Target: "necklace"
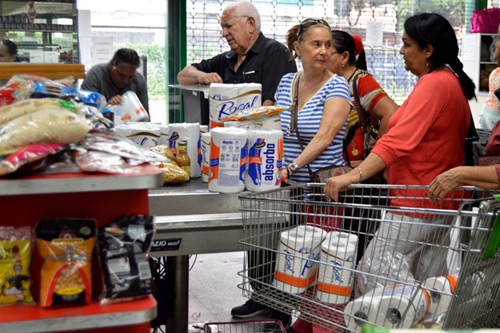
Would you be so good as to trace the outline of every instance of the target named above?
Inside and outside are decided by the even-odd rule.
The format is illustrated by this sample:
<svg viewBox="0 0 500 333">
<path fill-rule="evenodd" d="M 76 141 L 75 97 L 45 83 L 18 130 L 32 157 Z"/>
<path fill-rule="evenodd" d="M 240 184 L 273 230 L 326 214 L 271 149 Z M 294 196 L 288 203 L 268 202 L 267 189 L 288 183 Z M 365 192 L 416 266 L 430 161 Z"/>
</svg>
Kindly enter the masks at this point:
<svg viewBox="0 0 500 333">
<path fill-rule="evenodd" d="M 357 71 L 359 69 L 356 68 L 350 76 L 348 80 L 348 82 L 350 82 L 352 78 Z"/>
</svg>

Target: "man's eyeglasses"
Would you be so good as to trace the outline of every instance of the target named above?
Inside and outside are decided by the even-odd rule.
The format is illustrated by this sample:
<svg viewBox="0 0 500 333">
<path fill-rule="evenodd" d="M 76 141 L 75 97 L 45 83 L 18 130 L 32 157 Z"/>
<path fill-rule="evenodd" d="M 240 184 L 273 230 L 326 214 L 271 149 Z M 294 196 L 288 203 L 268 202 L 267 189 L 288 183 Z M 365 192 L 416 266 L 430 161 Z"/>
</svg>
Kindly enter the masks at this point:
<svg viewBox="0 0 500 333">
<path fill-rule="evenodd" d="M 303 20 L 300 24 L 298 31 L 297 29 L 296 40 L 298 40 L 299 36 L 308 28 L 314 25 L 319 24 L 326 26 L 327 28 L 331 30 L 330 26 L 329 25 L 325 20 L 321 19 L 315 19 L 310 18 Z"/>
</svg>

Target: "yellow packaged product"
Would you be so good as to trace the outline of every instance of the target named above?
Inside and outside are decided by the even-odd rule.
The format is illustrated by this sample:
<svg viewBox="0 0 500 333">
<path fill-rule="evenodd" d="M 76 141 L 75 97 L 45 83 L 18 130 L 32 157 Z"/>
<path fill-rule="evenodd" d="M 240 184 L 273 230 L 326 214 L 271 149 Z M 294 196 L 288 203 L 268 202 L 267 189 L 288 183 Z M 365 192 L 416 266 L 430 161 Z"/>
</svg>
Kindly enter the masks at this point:
<svg viewBox="0 0 500 333">
<path fill-rule="evenodd" d="M 35 232 L 38 248 L 43 260 L 41 276 L 40 299 L 40 306 L 45 307 L 68 306 L 84 305 L 90 303 L 92 294 L 91 259 L 96 237 L 96 225 L 93 219 L 60 218 L 40 221 L 37 226 Z"/>
<path fill-rule="evenodd" d="M 30 266 L 31 266 L 32 249 L 31 230 L 29 227 L 21 227 L 17 228 L 11 227 L 0 227 L 0 305 L 4 305 L 18 303 L 35 303 L 30 290 L 31 284 Z"/>
<path fill-rule="evenodd" d="M 175 157 L 173 153 L 168 146 L 164 145 L 158 145 L 156 146 L 148 148 L 150 149 L 150 150 L 166 157 L 171 160 L 173 160 Z"/>
<path fill-rule="evenodd" d="M 258 118 L 271 116 L 279 113 L 283 111 L 292 108 L 290 107 L 275 105 L 269 106 L 264 106 L 248 108 L 234 113 L 228 117 L 221 118 L 221 120 L 225 122 L 228 121 L 240 121 Z"/>
<path fill-rule="evenodd" d="M 164 182 L 164 184 L 171 184 L 183 182 L 189 180 L 189 176 L 187 172 L 178 166 L 176 162 L 172 161 L 172 162 L 161 163 L 159 164 L 155 164 L 155 166 L 162 170 Z"/>
</svg>

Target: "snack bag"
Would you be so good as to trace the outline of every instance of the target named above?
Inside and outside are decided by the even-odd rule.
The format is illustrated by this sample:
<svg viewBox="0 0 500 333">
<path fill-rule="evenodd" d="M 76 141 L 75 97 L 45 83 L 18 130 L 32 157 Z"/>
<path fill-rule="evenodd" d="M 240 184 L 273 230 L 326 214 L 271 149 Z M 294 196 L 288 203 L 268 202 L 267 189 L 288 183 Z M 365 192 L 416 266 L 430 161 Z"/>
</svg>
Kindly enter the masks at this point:
<svg viewBox="0 0 500 333">
<path fill-rule="evenodd" d="M 148 260 L 148 256 L 149 252 L 155 232 L 154 225 L 154 218 L 151 216 L 134 215 L 134 216 L 123 216 L 108 224 L 100 228 L 98 236 L 99 240 L 99 253 L 104 283 L 104 288 L 101 300 L 101 304 L 107 304 L 127 301 L 145 296 L 151 294 L 153 290 L 153 282 Z"/>
<path fill-rule="evenodd" d="M 31 229 L 27 227 L 13 228 L 15 227 L 0 227 L 0 305 L 16 303 L 34 303 L 30 288 L 31 282 L 30 269 L 32 252 L 31 243 Z"/>
<path fill-rule="evenodd" d="M 92 294 L 91 277 L 91 260 L 96 234 L 95 219 L 84 219 L 60 218 L 40 221 L 37 226 L 35 232 L 39 252 L 43 259 L 43 263 L 41 275 L 40 304 L 43 307 L 69 306 L 84 305 L 90 303 Z"/>
</svg>

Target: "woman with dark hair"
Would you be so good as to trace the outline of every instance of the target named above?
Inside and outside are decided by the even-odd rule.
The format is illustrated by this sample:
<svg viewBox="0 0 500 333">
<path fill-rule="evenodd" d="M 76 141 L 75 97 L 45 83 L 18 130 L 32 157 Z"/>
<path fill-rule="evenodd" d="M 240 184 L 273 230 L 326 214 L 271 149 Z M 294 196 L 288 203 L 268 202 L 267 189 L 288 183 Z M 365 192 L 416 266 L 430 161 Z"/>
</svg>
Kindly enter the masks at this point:
<svg viewBox="0 0 500 333">
<path fill-rule="evenodd" d="M 360 182 L 385 169 L 387 170 L 387 183 L 398 185 L 428 185 L 438 175 L 447 170 L 464 164 L 465 139 L 468 129 L 471 124 L 471 114 L 468 101 L 475 97 L 474 82 L 463 72 L 463 65 L 458 57 L 458 45 L 454 29 L 443 16 L 433 13 L 422 13 L 408 18 L 404 24 L 403 45 L 399 52 L 404 57 L 405 69 L 418 77 L 418 81 L 410 95 L 389 120 L 388 131 L 377 143 L 365 160 L 356 168 L 344 175 L 328 179 L 324 190 L 327 197 L 334 200 L 338 200 L 338 193 L 348 185 Z M 441 276 L 446 269 L 446 252 L 445 247 L 422 246 L 410 254 L 408 243 L 429 244 L 448 241 L 447 236 L 433 234 L 436 230 L 425 225 L 432 223 L 448 223 L 417 214 L 410 216 L 388 211 L 375 236 L 368 246 L 361 261 L 376 257 L 385 251 L 407 255 L 411 261 L 412 273 L 419 280 L 422 273 L 428 272 L 428 276 Z M 390 195 L 390 205 L 399 207 L 446 208 L 427 199 L 423 189 L 410 192 L 405 189 L 392 189 Z M 388 238 L 387 242 L 374 242 L 381 234 Z M 420 222 L 421 230 L 417 232 L 411 222 Z M 405 224 L 390 222 L 402 220 L 411 223 Z M 448 209 L 456 208 L 453 202 Z"/>
<path fill-rule="evenodd" d="M 356 167 L 366 155 L 364 153 L 364 134 L 371 126 L 378 127 L 378 132 L 377 139 L 387 132 L 387 125 L 390 118 L 398 106 L 387 94 L 373 77 L 367 71 L 366 58 L 364 49 L 361 38 L 358 34 L 353 36 L 346 32 L 338 30 L 332 30 L 331 35 L 333 40 L 332 55 L 330 59 L 328 67 L 330 71 L 347 79 L 349 84 L 351 98 L 354 108 L 350 113 L 349 122 L 350 126 L 354 132 L 346 134 L 352 138 L 348 145 L 344 147 L 344 154 L 353 167 Z M 354 83 L 359 97 L 359 101 L 362 107 L 365 112 L 359 117 L 360 111 L 356 101 L 354 89 Z M 368 123 L 370 116 L 373 121 L 372 123 Z"/>
<path fill-rule="evenodd" d="M 17 62 L 18 60 L 18 49 L 16 44 L 10 40 L 3 40 L 1 44 L 0 45 L 0 62 Z"/>
</svg>

